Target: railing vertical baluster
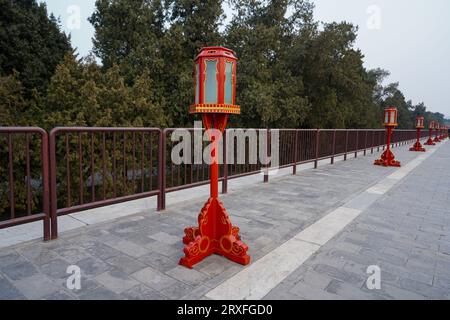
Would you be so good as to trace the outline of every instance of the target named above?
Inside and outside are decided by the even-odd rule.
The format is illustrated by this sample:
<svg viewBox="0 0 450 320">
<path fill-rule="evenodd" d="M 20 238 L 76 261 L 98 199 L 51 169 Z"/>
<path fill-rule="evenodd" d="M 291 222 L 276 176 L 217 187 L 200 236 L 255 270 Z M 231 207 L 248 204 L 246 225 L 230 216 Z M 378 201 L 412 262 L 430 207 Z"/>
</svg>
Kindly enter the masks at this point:
<svg viewBox="0 0 450 320">
<path fill-rule="evenodd" d="M 31 193 L 31 177 L 30 158 L 30 153 L 29 146 L 30 142 L 29 139 L 29 135 L 30 134 L 26 133 L 26 174 L 27 200 L 27 216 L 31 215 L 32 210 Z"/>
<path fill-rule="evenodd" d="M 348 149 L 348 143 L 349 131 L 347 128 L 346 132 L 345 147 L 344 161 L 348 160 L 347 159 Z"/>
<path fill-rule="evenodd" d="M 375 132 L 372 130 L 371 129 L 372 135 L 372 139 L 371 150 L 371 154 L 375 153 L 374 152 L 375 138 Z"/>
<path fill-rule="evenodd" d="M 357 128 L 356 133 L 356 144 L 354 157 L 357 158 L 358 154 L 359 146 L 359 131 Z"/>
<path fill-rule="evenodd" d="M 51 210 L 50 206 L 52 195 L 50 187 L 50 180 L 52 176 L 51 171 L 52 166 L 49 162 L 50 151 L 49 150 L 49 137 L 46 132 L 47 131 L 41 130 L 41 165 L 42 178 L 43 192 L 42 194 L 43 212 L 45 216 L 43 223 L 43 227 L 44 241 L 47 241 L 53 238 L 57 238 L 57 227 L 53 236 L 53 229 L 51 229 L 51 223 L 57 224 L 56 209 L 54 220 L 51 214 Z"/>
<path fill-rule="evenodd" d="M 57 196 L 56 181 L 57 177 L 56 154 L 56 134 L 53 129 L 50 134 L 50 143 L 48 148 L 46 132 L 42 137 L 42 149 L 46 154 L 42 155 L 43 168 L 44 194 L 44 206 L 46 205 L 50 207 L 48 212 L 50 213 L 51 223 L 51 239 L 56 239 L 58 235 L 57 210 L 58 207 L 57 202 Z M 79 141 L 79 147 L 78 151 L 80 150 L 81 140 L 80 133 L 78 137 Z M 44 177 L 49 173 L 50 179 L 48 186 L 48 179 Z M 81 186 L 81 179 L 80 184 Z"/>
<path fill-rule="evenodd" d="M 141 177 L 141 193 L 144 192 L 144 172 L 145 168 L 144 166 L 145 156 L 144 158 L 145 152 L 145 139 L 144 132 L 142 132 L 141 135 L 141 173 L 140 171 Z"/>
<path fill-rule="evenodd" d="M 364 145 L 364 156 L 366 156 L 367 146 L 367 142 L 368 132 L 369 131 L 365 130 L 365 134 Z"/>
<path fill-rule="evenodd" d="M 126 190 L 128 182 L 127 162 L 126 151 L 126 133 L 124 130 L 123 139 L 123 178 L 123 189 Z"/>
<path fill-rule="evenodd" d="M 294 153 L 294 159 L 293 164 L 294 162 L 293 169 L 293 175 L 296 175 L 297 170 L 298 154 L 298 131 L 297 129 L 293 132 L 295 132 Z"/>
<path fill-rule="evenodd" d="M 116 197 L 117 193 L 117 182 L 116 163 L 116 132 L 113 132 L 113 144 L 112 148 L 113 164 L 113 172 L 112 176 L 113 182 L 113 194 L 114 198 Z"/>
<path fill-rule="evenodd" d="M 14 185 L 13 164 L 13 150 L 11 133 L 8 133 L 8 154 L 9 186 L 9 192 L 10 214 L 10 218 L 13 219 L 15 218 L 15 204 L 14 189 Z"/>
<path fill-rule="evenodd" d="M 166 185 L 166 138 L 165 140 L 166 134 L 166 129 L 159 132 L 158 160 L 159 164 L 158 175 L 158 179 L 159 199 L 157 209 L 159 211 L 165 210 L 166 192 L 165 193 Z"/>
<path fill-rule="evenodd" d="M 153 177 L 153 156 L 152 139 L 152 135 L 150 132 L 149 137 L 149 157 L 150 161 L 149 166 L 149 191 L 152 191 L 153 189 L 153 181 L 152 183 Z"/>
<path fill-rule="evenodd" d="M 132 137 L 132 179 L 133 193 L 136 192 L 136 135 L 134 131 L 133 130 Z"/>
<path fill-rule="evenodd" d="M 91 161 L 91 201 L 94 202 L 95 202 L 95 169 L 94 150 L 94 133 L 91 133 L 91 153 L 90 157 Z"/>
<path fill-rule="evenodd" d="M 82 135 L 80 131 L 78 135 L 78 139 L 79 167 L 79 200 L 80 204 L 84 204 L 84 188 L 83 169 L 83 158 L 82 139 Z"/>
<path fill-rule="evenodd" d="M 320 136 L 320 129 L 317 129 L 316 134 L 315 154 L 314 168 L 317 169 L 318 167 L 319 147 L 320 140 L 319 142 Z"/>
<path fill-rule="evenodd" d="M 106 171 L 106 134 L 104 131 L 102 134 L 102 197 L 104 201 L 106 198 L 106 182 L 107 178 Z"/>
<path fill-rule="evenodd" d="M 336 130 L 334 130 L 333 133 L 332 147 L 332 151 L 331 164 L 334 164 L 334 160 L 336 151 Z"/>
<path fill-rule="evenodd" d="M 70 160 L 70 152 L 69 135 L 67 132 L 65 135 L 66 163 L 66 173 L 67 197 L 67 207 L 71 207 L 72 206 L 71 199 L 71 179 Z"/>
</svg>

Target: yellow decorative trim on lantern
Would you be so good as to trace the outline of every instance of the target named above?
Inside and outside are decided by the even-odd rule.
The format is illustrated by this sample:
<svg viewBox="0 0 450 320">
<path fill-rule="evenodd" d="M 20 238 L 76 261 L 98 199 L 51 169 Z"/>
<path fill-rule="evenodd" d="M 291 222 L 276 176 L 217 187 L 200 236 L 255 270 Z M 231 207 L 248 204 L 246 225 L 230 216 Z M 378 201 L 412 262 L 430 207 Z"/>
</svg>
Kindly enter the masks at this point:
<svg viewBox="0 0 450 320">
<path fill-rule="evenodd" d="M 235 114 L 240 114 L 240 106 L 227 104 L 195 104 L 190 106 L 189 111 L 190 114 L 201 113 L 214 113 Z"/>
</svg>

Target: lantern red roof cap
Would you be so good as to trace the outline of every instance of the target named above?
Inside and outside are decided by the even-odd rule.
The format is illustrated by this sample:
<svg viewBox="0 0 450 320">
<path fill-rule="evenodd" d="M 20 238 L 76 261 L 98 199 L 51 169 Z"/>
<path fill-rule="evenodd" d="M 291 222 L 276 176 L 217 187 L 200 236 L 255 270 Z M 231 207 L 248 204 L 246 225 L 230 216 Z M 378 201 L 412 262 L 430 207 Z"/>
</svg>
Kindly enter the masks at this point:
<svg viewBox="0 0 450 320">
<path fill-rule="evenodd" d="M 213 46 L 209 47 L 206 47 L 202 48 L 198 55 L 196 56 L 195 60 L 196 60 L 202 57 L 204 58 L 207 57 L 228 57 L 232 59 L 236 59 L 235 53 L 233 50 L 220 46 Z"/>
</svg>

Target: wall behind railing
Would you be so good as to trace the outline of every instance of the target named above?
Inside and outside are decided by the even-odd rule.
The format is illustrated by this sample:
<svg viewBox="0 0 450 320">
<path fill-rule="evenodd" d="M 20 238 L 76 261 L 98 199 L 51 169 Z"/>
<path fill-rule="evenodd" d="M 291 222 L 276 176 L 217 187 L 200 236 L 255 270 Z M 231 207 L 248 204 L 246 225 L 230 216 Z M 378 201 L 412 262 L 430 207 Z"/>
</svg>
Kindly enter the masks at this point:
<svg viewBox="0 0 450 320">
<path fill-rule="evenodd" d="M 90 128 L 86 127 L 56 128 L 48 134 L 40 128 L 0 127 L 0 229 L 30 222 L 42 220 L 44 240 L 55 239 L 58 233 L 58 216 L 94 208 L 152 196 L 157 196 L 157 210 L 165 210 L 166 193 L 209 183 L 209 166 L 205 163 L 194 163 L 194 152 L 191 152 L 191 163 L 174 164 L 171 160 L 172 147 L 178 142 L 172 142 L 171 135 L 176 129 L 143 128 Z M 292 167 L 294 175 L 298 164 L 313 163 L 316 168 L 320 160 L 329 159 L 332 164 L 336 156 L 343 156 L 345 161 L 349 154 L 356 156 L 384 148 L 386 138 L 384 130 L 355 129 L 349 130 L 279 129 L 279 168 Z M 250 144 L 249 139 L 245 141 L 245 163 L 237 163 L 237 152 L 228 155 L 226 135 L 223 145 L 224 165 L 220 165 L 220 179 L 223 193 L 227 193 L 228 180 L 259 173 L 264 170 L 264 182 L 270 181 L 267 168 L 260 163 L 249 163 Z M 392 138 L 392 145 L 406 144 L 416 138 L 416 130 L 396 130 Z M 194 129 L 187 129 L 191 137 L 191 148 L 194 148 Z M 265 136 L 270 149 L 270 129 Z M 428 132 L 422 131 L 422 138 L 427 137 Z M 264 130 L 258 128 L 257 133 Z"/>
</svg>

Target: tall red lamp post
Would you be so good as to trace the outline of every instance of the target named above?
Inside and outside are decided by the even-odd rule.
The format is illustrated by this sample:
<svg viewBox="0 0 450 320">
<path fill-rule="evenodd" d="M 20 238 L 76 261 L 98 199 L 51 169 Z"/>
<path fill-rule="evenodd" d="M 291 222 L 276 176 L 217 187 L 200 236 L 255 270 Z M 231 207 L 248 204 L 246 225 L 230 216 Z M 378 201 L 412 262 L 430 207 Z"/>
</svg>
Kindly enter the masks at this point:
<svg viewBox="0 0 450 320">
<path fill-rule="evenodd" d="M 426 143 L 424 144 L 431 146 L 436 144 L 434 143 L 432 135 L 435 124 L 435 120 L 434 122 L 433 120 L 429 122 L 429 137 Z"/>
<path fill-rule="evenodd" d="M 212 254 L 218 254 L 243 265 L 247 265 L 250 261 L 250 256 L 246 254 L 249 247 L 240 240 L 239 228 L 232 225 L 226 210 L 218 196 L 218 181 L 219 177 L 218 148 L 222 133 L 219 138 L 209 129 L 214 129 L 221 133 L 224 132 L 230 114 L 240 114 L 240 107 L 235 105 L 236 93 L 236 65 L 237 59 L 233 51 L 223 47 L 206 47 L 201 50 L 195 60 L 195 101 L 188 111 L 192 114 L 201 114 L 204 125 L 209 134 L 212 145 L 210 172 L 210 197 L 202 209 L 198 217 L 198 227 L 189 227 L 185 229 L 185 234 L 183 241 L 185 245 L 184 250 L 185 257 L 181 258 L 179 264 L 191 268 L 206 257 Z"/>
<path fill-rule="evenodd" d="M 387 134 L 387 146 L 386 150 L 382 154 L 380 159 L 375 160 L 374 164 L 383 166 L 388 167 L 388 166 L 399 167 L 401 166 L 400 162 L 395 160 L 395 157 L 391 150 L 391 136 L 394 129 L 397 125 L 397 109 L 394 107 L 389 107 L 384 110 L 384 121 L 383 125 L 385 126 Z"/>
<path fill-rule="evenodd" d="M 434 142 L 438 142 L 437 143 L 441 142 L 439 135 L 440 128 L 440 124 L 437 122 L 435 122 L 435 137 Z"/>
<path fill-rule="evenodd" d="M 424 127 L 424 118 L 423 116 L 419 116 L 417 117 L 416 118 L 416 122 L 417 136 L 417 140 L 413 147 L 410 148 L 410 151 L 419 152 L 426 152 L 425 147 L 424 149 L 420 142 L 421 134 L 421 129 L 425 128 Z"/>
</svg>

